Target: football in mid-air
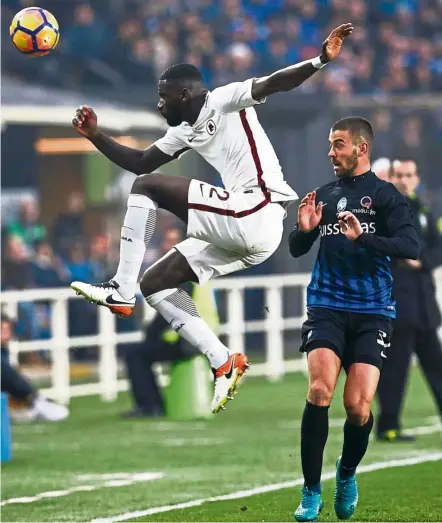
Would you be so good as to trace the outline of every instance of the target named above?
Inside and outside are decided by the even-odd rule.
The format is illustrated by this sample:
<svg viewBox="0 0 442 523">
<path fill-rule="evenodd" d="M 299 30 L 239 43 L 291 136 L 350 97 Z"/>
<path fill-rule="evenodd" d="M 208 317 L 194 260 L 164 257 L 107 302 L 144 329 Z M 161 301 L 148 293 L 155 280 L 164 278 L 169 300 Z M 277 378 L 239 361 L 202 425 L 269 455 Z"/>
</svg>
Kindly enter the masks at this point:
<svg viewBox="0 0 442 523">
<path fill-rule="evenodd" d="M 10 26 L 10 34 L 12 41 L 17 49 L 21 52 L 33 56 L 41 56 L 46 55 L 50 52 L 57 46 L 59 39 L 59 26 L 57 20 L 51 13 L 44 9 L 37 7 L 29 7 L 18 12 L 14 17 Z"/>
</svg>

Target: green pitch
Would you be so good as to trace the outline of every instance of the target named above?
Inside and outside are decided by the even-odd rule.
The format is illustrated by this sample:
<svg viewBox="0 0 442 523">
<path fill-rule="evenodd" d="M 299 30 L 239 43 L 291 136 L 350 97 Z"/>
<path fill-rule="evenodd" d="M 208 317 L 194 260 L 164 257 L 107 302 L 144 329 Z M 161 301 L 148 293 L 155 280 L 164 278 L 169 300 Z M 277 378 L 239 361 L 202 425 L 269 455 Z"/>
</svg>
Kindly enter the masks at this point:
<svg viewBox="0 0 442 523">
<path fill-rule="evenodd" d="M 22 425 L 13 427 L 13 460 L 2 468 L 2 499 L 1 516 L 3 521 L 89 521 L 120 516 L 129 521 L 292 521 L 292 514 L 299 501 L 301 487 L 297 486 L 225 501 L 202 502 L 207 499 L 274 484 L 285 485 L 301 478 L 299 424 L 304 405 L 307 382 L 302 374 L 294 374 L 277 383 L 270 383 L 263 379 L 248 379 L 226 411 L 207 421 L 196 422 L 146 421 L 121 421 L 118 413 L 130 407 L 129 397 L 124 393 L 115 403 L 107 404 L 95 397 L 73 400 L 70 420 L 59 424 Z M 372 443 L 362 465 L 376 464 L 375 468 L 386 462 L 403 464 L 412 459 L 423 462 L 406 466 L 369 471 L 359 475 L 360 502 L 354 519 L 360 521 L 442 521 L 442 433 L 438 431 L 434 405 L 419 374 L 416 370 L 411 379 L 404 424 L 409 428 L 426 427 L 415 444 Z M 325 457 L 324 474 L 333 472 L 335 461 L 341 450 L 343 413 L 340 387 L 330 410 L 331 426 Z M 320 521 L 336 520 L 332 507 L 334 481 L 329 479 L 323 483 L 325 506 Z M 200 505 L 149 514 L 148 509 L 189 502 L 201 499 Z"/>
</svg>

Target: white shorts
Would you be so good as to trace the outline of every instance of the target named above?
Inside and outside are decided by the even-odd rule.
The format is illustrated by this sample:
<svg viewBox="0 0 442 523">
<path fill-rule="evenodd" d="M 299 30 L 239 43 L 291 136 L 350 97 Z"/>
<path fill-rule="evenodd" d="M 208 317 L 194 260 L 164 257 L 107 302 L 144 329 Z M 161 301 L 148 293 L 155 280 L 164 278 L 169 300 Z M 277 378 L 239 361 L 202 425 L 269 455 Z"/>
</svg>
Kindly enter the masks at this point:
<svg viewBox="0 0 442 523">
<path fill-rule="evenodd" d="M 188 197 L 189 207 L 187 234 L 188 238 L 174 247 L 185 257 L 202 285 L 211 279 L 250 267 L 262 263 L 274 253 L 281 242 L 283 231 L 283 221 L 287 212 L 280 204 L 267 201 L 259 188 L 233 192 L 193 179 L 190 184 Z"/>
</svg>

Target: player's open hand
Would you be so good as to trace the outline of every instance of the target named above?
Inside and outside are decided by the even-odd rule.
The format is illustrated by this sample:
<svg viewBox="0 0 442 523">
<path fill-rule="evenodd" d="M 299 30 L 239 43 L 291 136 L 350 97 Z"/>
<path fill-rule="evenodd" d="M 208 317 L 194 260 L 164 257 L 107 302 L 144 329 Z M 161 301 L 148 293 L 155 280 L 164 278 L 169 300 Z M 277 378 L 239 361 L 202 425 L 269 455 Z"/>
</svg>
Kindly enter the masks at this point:
<svg viewBox="0 0 442 523">
<path fill-rule="evenodd" d="M 305 196 L 301 202 L 298 208 L 298 221 L 299 227 L 302 232 L 309 232 L 314 229 L 318 226 L 320 222 L 322 217 L 322 212 L 323 204 L 321 201 L 316 207 L 316 191 L 313 191 Z"/>
<path fill-rule="evenodd" d="M 348 239 L 353 241 L 357 239 L 363 232 L 362 227 L 358 219 L 354 214 L 349 211 L 345 211 L 338 214 L 338 218 L 341 231 Z"/>
<path fill-rule="evenodd" d="M 330 61 L 336 58 L 340 51 L 345 38 L 351 34 L 353 30 L 353 27 L 351 23 L 347 23 L 341 25 L 333 30 L 328 37 L 324 42 L 322 48 L 322 61 Z"/>
<path fill-rule="evenodd" d="M 84 105 L 78 108 L 72 122 L 73 125 L 79 133 L 87 138 L 92 138 L 97 132 L 97 116 L 94 111 L 89 107 Z"/>
</svg>

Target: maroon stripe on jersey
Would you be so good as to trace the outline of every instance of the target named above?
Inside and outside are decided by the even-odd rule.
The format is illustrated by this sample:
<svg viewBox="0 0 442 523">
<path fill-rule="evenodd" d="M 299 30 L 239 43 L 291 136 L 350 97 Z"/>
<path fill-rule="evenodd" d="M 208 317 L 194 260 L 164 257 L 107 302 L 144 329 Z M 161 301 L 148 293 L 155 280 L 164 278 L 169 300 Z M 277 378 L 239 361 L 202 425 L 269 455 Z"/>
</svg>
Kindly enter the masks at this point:
<svg viewBox="0 0 442 523">
<path fill-rule="evenodd" d="M 253 208 L 237 212 L 233 210 L 227 209 L 223 209 L 202 204 L 197 204 L 189 203 L 187 208 L 191 209 L 203 211 L 226 216 L 230 216 L 236 218 L 241 218 L 252 214 L 256 212 L 271 202 L 269 199 L 265 199 Z"/>
<path fill-rule="evenodd" d="M 182 154 L 192 149 L 189 147 L 185 147 L 173 154 L 172 158 L 174 159 L 178 159 Z"/>
<path fill-rule="evenodd" d="M 245 108 L 239 112 L 242 124 L 248 140 L 257 173 L 258 184 L 260 187 L 265 199 L 253 208 L 237 212 L 230 209 L 223 209 L 207 205 L 201 204 L 188 203 L 188 208 L 191 209 L 214 213 L 219 215 L 230 216 L 236 218 L 241 218 L 252 214 L 258 211 L 270 203 L 270 194 L 263 179 L 263 172 L 255 140 L 247 118 L 246 112 Z"/>
<path fill-rule="evenodd" d="M 244 109 L 239 112 L 243 127 L 245 131 L 249 144 L 257 172 L 258 183 L 266 199 L 270 200 L 270 194 L 267 188 L 263 179 L 263 172 L 255 140 L 246 115 L 246 109 Z"/>
</svg>

